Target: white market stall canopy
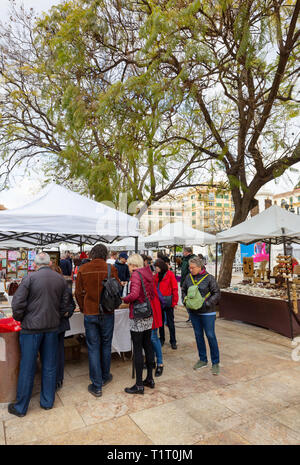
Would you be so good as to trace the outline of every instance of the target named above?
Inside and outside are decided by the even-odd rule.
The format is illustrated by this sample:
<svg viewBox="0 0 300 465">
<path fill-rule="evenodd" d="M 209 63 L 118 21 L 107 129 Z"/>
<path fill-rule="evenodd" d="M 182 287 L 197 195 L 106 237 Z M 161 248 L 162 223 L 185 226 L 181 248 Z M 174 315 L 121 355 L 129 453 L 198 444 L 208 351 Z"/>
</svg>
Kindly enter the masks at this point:
<svg viewBox="0 0 300 465">
<path fill-rule="evenodd" d="M 117 241 L 113 242 L 108 246 L 109 250 L 118 252 L 121 251 L 135 251 L 135 238 L 133 237 L 128 237 Z M 146 239 L 142 236 L 141 236 L 139 237 L 138 238 L 138 250 L 142 250 L 145 248 L 144 243 L 144 239 Z"/>
<path fill-rule="evenodd" d="M 0 211 L 0 244 L 13 240 L 28 246 L 37 246 L 65 242 L 77 244 L 94 244 L 99 241 L 110 242 L 122 237 L 139 236 L 138 225 L 138 219 L 62 187 L 55 184 L 51 185 L 41 190 L 37 197 L 29 203 L 21 207 L 9 210 Z"/>
<path fill-rule="evenodd" d="M 300 216 L 289 212 L 275 204 L 255 216 L 229 229 L 217 234 L 216 237 L 218 243 L 229 242 L 241 242 L 247 244 L 258 241 L 270 241 L 275 244 L 283 242 L 284 237 L 286 241 L 295 242 L 300 242 Z"/>
<path fill-rule="evenodd" d="M 216 239 L 214 235 L 203 232 L 190 227 L 182 222 L 177 222 L 175 223 L 169 223 L 161 229 L 153 234 L 144 238 L 144 243 L 146 248 L 162 247 L 183 246 L 203 245 L 212 244 L 216 243 Z"/>
</svg>

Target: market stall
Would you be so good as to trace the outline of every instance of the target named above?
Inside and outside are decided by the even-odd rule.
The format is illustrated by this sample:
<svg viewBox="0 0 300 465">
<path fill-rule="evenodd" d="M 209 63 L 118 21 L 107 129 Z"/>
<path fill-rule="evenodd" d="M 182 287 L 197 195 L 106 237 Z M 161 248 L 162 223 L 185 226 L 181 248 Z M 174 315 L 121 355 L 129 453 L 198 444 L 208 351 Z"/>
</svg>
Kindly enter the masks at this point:
<svg viewBox="0 0 300 465">
<path fill-rule="evenodd" d="M 300 216 L 293 214 L 278 206 L 272 206 L 259 214 L 228 230 L 217 234 L 217 241 L 221 243 L 226 242 L 238 242 L 246 244 L 255 243 L 259 244 L 253 257 L 244 257 L 243 262 L 243 282 L 221 290 L 220 311 L 220 317 L 232 320 L 237 320 L 267 328 L 291 338 L 300 334 L 300 268 L 295 267 L 291 256 L 286 253 L 286 243 L 291 242 L 300 242 Z M 283 243 L 284 253 L 276 256 L 276 265 L 271 267 L 272 244 L 279 244 Z M 269 247 L 269 252 L 266 251 L 266 243 Z"/>
<path fill-rule="evenodd" d="M 121 304 L 121 307 L 114 312 L 115 318 L 114 329 L 112 343 L 112 352 L 117 352 L 120 356 L 120 353 L 125 352 L 131 351 L 131 337 L 129 323 L 129 307 L 125 304 Z M 79 334 L 85 334 L 84 321 L 84 315 L 78 311 L 75 311 L 73 315 L 70 319 L 70 330 L 66 332 L 65 337 L 71 336 Z"/>
</svg>

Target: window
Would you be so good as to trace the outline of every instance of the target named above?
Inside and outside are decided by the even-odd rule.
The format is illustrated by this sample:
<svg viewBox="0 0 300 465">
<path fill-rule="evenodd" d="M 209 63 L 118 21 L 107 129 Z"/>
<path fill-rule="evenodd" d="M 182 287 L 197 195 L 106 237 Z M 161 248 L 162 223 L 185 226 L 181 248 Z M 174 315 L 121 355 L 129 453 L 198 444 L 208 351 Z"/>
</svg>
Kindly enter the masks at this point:
<svg viewBox="0 0 300 465">
<path fill-rule="evenodd" d="M 192 225 L 196 225 L 196 220 L 193 220 L 192 223 Z"/>
<path fill-rule="evenodd" d="M 214 217 L 215 215 L 215 214 L 214 210 L 209 210 L 209 215 L 210 217 Z"/>
<path fill-rule="evenodd" d="M 182 213 L 180 212 L 176 212 L 176 216 L 182 216 Z"/>
<path fill-rule="evenodd" d="M 221 199 L 223 198 L 223 194 L 218 194 L 217 193 L 216 198 Z"/>
<path fill-rule="evenodd" d="M 222 215 L 222 212 L 221 211 L 217 211 L 217 215 L 220 215 L 218 216 Z"/>
<path fill-rule="evenodd" d="M 148 210 L 148 215 L 152 215 L 153 212 L 150 210 Z"/>
<path fill-rule="evenodd" d="M 174 211 L 171 211 L 170 214 L 170 216 L 174 217 Z"/>
<path fill-rule="evenodd" d="M 162 210 L 159 210 L 159 216 L 162 216 Z"/>
<path fill-rule="evenodd" d="M 229 216 L 230 214 L 230 212 L 226 211 L 225 210 L 224 215 Z"/>
<path fill-rule="evenodd" d="M 210 192 L 208 195 L 209 200 L 214 200 L 215 196 L 213 192 Z"/>
<path fill-rule="evenodd" d="M 225 202 L 224 207 L 229 207 L 229 205 L 230 204 L 226 203 Z"/>
<path fill-rule="evenodd" d="M 209 206 L 214 206 L 214 201 L 209 201 Z"/>
<path fill-rule="evenodd" d="M 222 203 L 216 203 L 217 208 L 218 207 L 222 207 Z"/>
<path fill-rule="evenodd" d="M 196 216 L 196 212 L 192 212 L 192 216 Z"/>
<path fill-rule="evenodd" d="M 298 202 L 300 202 L 300 196 L 298 196 Z"/>
<path fill-rule="evenodd" d="M 223 198 L 228 200 L 229 199 L 229 195 L 227 194 L 226 194 L 223 196 L 225 197 Z"/>
<path fill-rule="evenodd" d="M 195 195 L 193 195 L 192 194 L 191 199 L 194 199 L 195 197 Z"/>
<path fill-rule="evenodd" d="M 289 200 L 290 200 L 290 204 L 293 204 L 293 197 L 290 197 Z"/>
<path fill-rule="evenodd" d="M 195 208 L 196 206 L 196 204 L 194 203 L 192 203 L 192 208 Z"/>
</svg>

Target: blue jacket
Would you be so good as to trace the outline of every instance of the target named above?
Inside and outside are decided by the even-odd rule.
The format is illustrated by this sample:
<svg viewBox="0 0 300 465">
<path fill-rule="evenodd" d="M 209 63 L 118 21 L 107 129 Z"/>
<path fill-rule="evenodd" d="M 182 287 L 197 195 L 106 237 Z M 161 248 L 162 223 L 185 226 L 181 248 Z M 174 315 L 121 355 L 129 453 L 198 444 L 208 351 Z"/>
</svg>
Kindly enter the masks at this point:
<svg viewBox="0 0 300 465">
<path fill-rule="evenodd" d="M 59 265 L 63 273 L 63 275 L 67 276 L 71 276 L 72 272 L 72 265 L 69 259 L 61 259 Z"/>
<path fill-rule="evenodd" d="M 129 282 L 130 280 L 130 274 L 128 266 L 126 263 L 124 264 L 121 263 L 117 260 L 114 265 L 116 267 L 120 281 Z"/>
</svg>

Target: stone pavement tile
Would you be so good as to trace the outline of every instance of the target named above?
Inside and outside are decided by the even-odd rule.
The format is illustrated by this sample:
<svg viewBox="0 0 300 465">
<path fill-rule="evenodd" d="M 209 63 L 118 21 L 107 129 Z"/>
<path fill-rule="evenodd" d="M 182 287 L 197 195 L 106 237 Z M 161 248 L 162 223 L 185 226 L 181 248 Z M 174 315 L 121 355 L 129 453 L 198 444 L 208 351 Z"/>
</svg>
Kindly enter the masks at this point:
<svg viewBox="0 0 300 465">
<path fill-rule="evenodd" d="M 89 370 L 88 363 L 88 359 L 87 354 L 83 353 L 82 352 L 80 360 L 76 361 L 69 361 L 65 363 L 65 373 L 69 375 L 72 379 L 73 378 L 87 374 L 88 374 Z"/>
<path fill-rule="evenodd" d="M 284 409 L 280 411 L 275 414 L 272 414 L 271 417 L 281 423 L 293 430 L 297 433 L 300 434 L 300 404 L 296 405 L 294 405 Z"/>
<path fill-rule="evenodd" d="M 230 430 L 220 433 L 214 433 L 207 435 L 205 435 L 205 439 L 196 443 L 195 445 L 247 445 L 251 444 L 238 434 L 235 432 Z"/>
<path fill-rule="evenodd" d="M 300 445 L 300 435 L 268 415 L 259 419 L 242 424 L 237 428 L 233 428 L 234 431 L 248 441 L 253 445 Z"/>
<path fill-rule="evenodd" d="M 40 442 L 46 438 L 54 435 L 61 434 L 80 428 L 83 428 L 85 425 L 81 417 L 75 409 L 68 407 L 61 407 L 45 411 L 41 409 L 38 411 L 28 412 L 26 416 L 22 418 L 13 417 L 12 419 L 5 421 L 6 439 L 8 445 L 24 444 L 30 441 Z"/>
<path fill-rule="evenodd" d="M 40 441 L 26 443 L 26 445 L 133 445 L 152 445 L 151 441 L 129 417 L 126 414 L 125 416 L 83 428 L 70 431 L 66 433 L 59 434 L 48 437 Z"/>
<path fill-rule="evenodd" d="M 272 396 L 267 396 L 249 382 L 245 383 L 239 383 L 216 391 L 212 391 L 209 393 L 212 399 L 221 404 L 242 417 L 243 422 L 256 419 L 266 415 L 270 415 L 271 413 L 275 413 L 283 408 L 288 406 L 288 403 Z"/>
<path fill-rule="evenodd" d="M 135 412 L 150 409 L 153 407 L 159 406 L 169 402 L 173 399 L 156 389 L 145 388 L 145 395 L 132 395 L 122 392 L 106 395 L 103 396 L 97 399 L 91 396 L 83 401 L 75 404 L 76 409 L 84 421 L 86 425 L 90 425 L 102 422 Z M 133 384 L 132 382 L 129 386 Z"/>
<path fill-rule="evenodd" d="M 241 417 L 214 400 L 210 399 L 209 395 L 203 393 L 194 395 L 191 397 L 182 399 L 157 407 L 152 408 L 129 415 L 148 437 L 152 440 L 154 444 L 193 444 L 205 439 L 206 433 L 220 432 L 228 430 L 238 426 L 242 421 Z"/>
<path fill-rule="evenodd" d="M 4 429 L 4 425 L 3 421 L 0 421 L 0 446 L 3 445 L 5 445 L 5 438 Z"/>
<path fill-rule="evenodd" d="M 8 403 L 0 403 L 0 422 L 5 420 L 8 419 L 12 418 L 12 415 L 8 413 Z"/>
</svg>

